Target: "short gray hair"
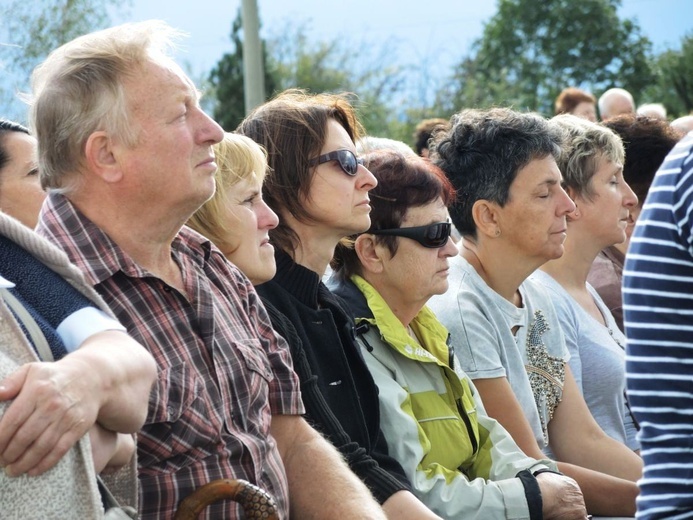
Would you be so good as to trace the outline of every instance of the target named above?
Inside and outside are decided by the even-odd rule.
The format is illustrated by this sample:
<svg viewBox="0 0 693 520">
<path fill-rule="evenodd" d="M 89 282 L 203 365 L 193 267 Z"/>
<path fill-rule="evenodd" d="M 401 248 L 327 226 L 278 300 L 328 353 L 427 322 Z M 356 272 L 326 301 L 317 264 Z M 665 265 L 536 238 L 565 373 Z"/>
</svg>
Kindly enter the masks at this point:
<svg viewBox="0 0 693 520">
<path fill-rule="evenodd" d="M 563 114 L 553 117 L 550 122 L 563 130 L 567 138 L 566 145 L 557 162 L 563 177 L 563 188 L 570 188 L 583 199 L 592 200 L 594 193 L 591 181 L 597 169 L 600 160 L 604 158 L 623 165 L 624 161 L 624 148 L 620 136 L 605 126 L 568 114 Z"/>
</svg>

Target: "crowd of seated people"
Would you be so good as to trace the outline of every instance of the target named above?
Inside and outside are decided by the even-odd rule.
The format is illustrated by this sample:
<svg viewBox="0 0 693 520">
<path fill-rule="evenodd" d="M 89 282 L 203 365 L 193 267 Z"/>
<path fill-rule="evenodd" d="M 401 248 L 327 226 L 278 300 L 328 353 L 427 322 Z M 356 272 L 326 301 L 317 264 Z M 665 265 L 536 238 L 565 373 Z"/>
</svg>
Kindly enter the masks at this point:
<svg viewBox="0 0 693 520">
<path fill-rule="evenodd" d="M 462 519 L 633 517 L 642 500 L 650 509 L 658 491 L 649 479 L 649 501 L 638 498 L 643 470 L 640 439 L 654 447 L 651 410 L 643 425 L 626 387 L 628 328 L 639 330 L 632 317 L 645 308 L 641 300 L 622 324 L 621 283 L 630 240 L 642 244 L 655 216 L 642 223 L 643 237 L 632 231 L 641 209 L 652 214 L 648 193 L 658 168 L 684 133 L 664 119 L 635 111 L 633 97 L 622 88 L 609 89 L 599 98 L 571 86 L 558 95 L 553 119 L 508 108 L 464 109 L 447 119 L 427 119 L 417 127 L 414 145 L 366 135 L 347 96 L 287 90 L 251 111 L 234 132 L 226 132 L 201 109 L 197 88 L 169 53 L 180 33 L 161 21 L 121 25 L 75 38 L 52 52 L 33 72 L 29 127 L 0 119 L 0 463 L 2 518 L 101 518 L 112 504 L 108 488 L 131 518 L 171 519 L 191 495 L 215 482 L 247 482 L 264 492 L 277 518 Z M 244 504 L 214 495 L 201 518 L 245 518 Z M 622 299 L 640 292 L 637 282 Z M 685 165 L 658 175 L 678 175 Z"/>
</svg>

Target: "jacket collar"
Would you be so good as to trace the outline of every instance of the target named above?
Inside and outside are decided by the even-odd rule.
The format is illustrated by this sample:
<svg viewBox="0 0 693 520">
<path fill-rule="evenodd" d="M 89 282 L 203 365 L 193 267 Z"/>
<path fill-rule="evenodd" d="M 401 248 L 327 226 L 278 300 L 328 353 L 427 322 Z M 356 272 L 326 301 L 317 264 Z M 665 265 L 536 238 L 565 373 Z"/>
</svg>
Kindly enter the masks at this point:
<svg viewBox="0 0 693 520">
<path fill-rule="evenodd" d="M 374 317 L 372 312 L 364 295 L 354 283 L 350 280 L 342 280 L 340 279 L 334 288 L 334 293 L 341 297 L 347 304 L 357 323 L 363 320 L 372 321 Z"/>
<path fill-rule="evenodd" d="M 371 318 L 356 315 L 357 320 L 364 319 L 377 326 L 384 341 L 406 357 L 423 362 L 435 362 L 447 367 L 449 352 L 447 341 L 449 335 L 447 330 L 437 319 L 430 309 L 426 307 L 422 308 L 411 323 L 410 326 L 421 343 L 421 346 L 415 342 L 403 324 L 399 321 L 383 298 L 367 281 L 358 275 L 354 275 L 351 279 L 353 283 L 362 294 L 371 314 Z"/>
<path fill-rule="evenodd" d="M 285 252 L 276 247 L 275 252 L 275 257 L 277 268 L 276 276 L 271 280 L 278 284 L 303 304 L 313 308 L 317 307 L 319 299 L 318 296 L 321 283 L 320 276 L 315 272 L 297 263 Z"/>
</svg>

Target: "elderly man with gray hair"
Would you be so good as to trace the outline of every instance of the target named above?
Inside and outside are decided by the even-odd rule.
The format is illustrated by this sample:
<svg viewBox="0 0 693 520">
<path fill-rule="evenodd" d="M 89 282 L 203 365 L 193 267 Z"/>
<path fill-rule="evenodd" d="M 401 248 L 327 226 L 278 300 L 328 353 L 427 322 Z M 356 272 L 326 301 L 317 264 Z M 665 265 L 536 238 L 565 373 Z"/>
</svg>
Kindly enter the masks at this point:
<svg viewBox="0 0 693 520">
<path fill-rule="evenodd" d="M 635 113 L 635 105 L 632 94 L 623 88 L 611 88 L 604 92 L 600 97 L 598 101 L 598 106 L 601 120 L 604 121 L 619 115 L 624 114 Z"/>
</svg>

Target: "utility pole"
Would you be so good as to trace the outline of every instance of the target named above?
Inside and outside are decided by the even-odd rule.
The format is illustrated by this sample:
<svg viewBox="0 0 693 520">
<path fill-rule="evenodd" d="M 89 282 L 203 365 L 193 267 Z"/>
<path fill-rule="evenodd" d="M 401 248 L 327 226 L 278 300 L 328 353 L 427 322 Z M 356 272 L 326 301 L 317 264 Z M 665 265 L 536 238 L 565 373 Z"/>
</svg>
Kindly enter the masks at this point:
<svg viewBox="0 0 693 520">
<path fill-rule="evenodd" d="M 245 111 L 246 115 L 255 107 L 263 103 L 265 94 L 262 45 L 259 34 L 259 19 L 257 5 L 257 0 L 242 0 L 242 20 L 244 41 L 243 46 L 244 90 Z"/>
</svg>

